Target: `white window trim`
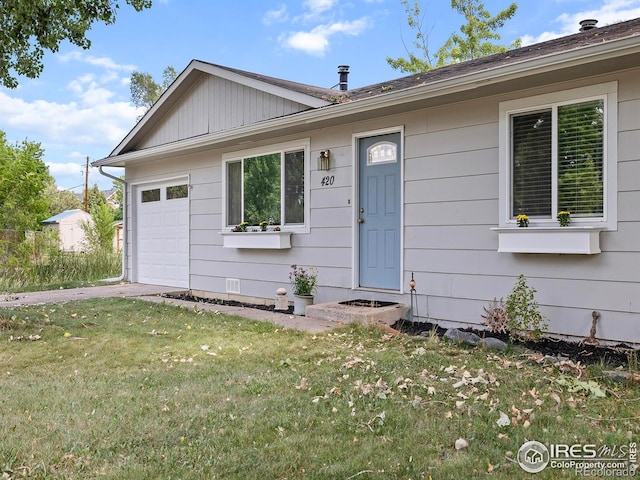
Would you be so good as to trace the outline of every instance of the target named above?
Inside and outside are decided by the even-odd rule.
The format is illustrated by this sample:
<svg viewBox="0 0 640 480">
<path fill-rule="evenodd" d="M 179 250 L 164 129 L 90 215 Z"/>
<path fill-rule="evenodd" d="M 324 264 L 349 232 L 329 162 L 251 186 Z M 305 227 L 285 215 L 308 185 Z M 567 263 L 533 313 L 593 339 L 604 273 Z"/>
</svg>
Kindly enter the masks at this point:
<svg viewBox="0 0 640 480">
<path fill-rule="evenodd" d="M 617 138 L 618 102 L 617 97 L 618 85 L 616 81 L 600 84 L 501 102 L 499 108 L 499 228 L 518 228 L 516 220 L 510 217 L 511 203 L 511 146 L 510 119 L 513 114 L 526 112 L 558 105 L 603 98 L 606 117 L 604 137 L 604 200 L 603 218 L 580 218 L 572 219 L 571 226 L 599 227 L 605 230 L 617 230 Z M 549 228 L 560 227 L 556 219 L 530 219 L 530 228 L 540 227 Z"/>
<path fill-rule="evenodd" d="M 295 233 L 310 233 L 310 139 L 306 138 L 300 140 L 275 144 L 262 147 L 256 147 L 249 149 L 222 154 L 222 222 L 221 229 L 222 233 L 230 233 L 233 227 L 227 225 L 227 167 L 228 163 L 239 161 L 245 158 L 284 152 L 285 151 L 304 150 L 304 189 L 305 207 L 304 211 L 305 223 L 302 225 L 281 225 L 283 231 Z M 281 183 L 283 180 L 284 172 L 281 170 Z"/>
</svg>

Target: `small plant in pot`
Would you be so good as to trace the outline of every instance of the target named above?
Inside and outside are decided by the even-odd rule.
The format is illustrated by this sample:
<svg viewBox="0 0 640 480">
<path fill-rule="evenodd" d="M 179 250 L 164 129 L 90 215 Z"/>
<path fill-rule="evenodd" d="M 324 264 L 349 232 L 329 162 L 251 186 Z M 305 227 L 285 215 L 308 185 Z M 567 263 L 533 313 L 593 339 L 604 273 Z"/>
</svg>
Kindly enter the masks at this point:
<svg viewBox="0 0 640 480">
<path fill-rule="evenodd" d="M 240 224 L 236 225 L 237 226 L 232 229 L 232 232 L 246 232 L 247 230 L 248 222 L 241 222 Z"/>
<path fill-rule="evenodd" d="M 294 300 L 294 314 L 299 315 L 305 315 L 306 306 L 313 304 L 313 297 L 317 289 L 317 270 L 314 266 L 306 268 L 293 264 L 289 276 L 290 282 L 293 288 Z"/>
<path fill-rule="evenodd" d="M 557 215 L 557 220 L 559 221 L 560 225 L 564 227 L 568 226 L 571 222 L 570 213 L 569 211 L 559 211 Z"/>
<path fill-rule="evenodd" d="M 520 214 L 516 217 L 516 221 L 519 227 L 528 227 L 529 225 L 529 217 L 525 214 Z"/>
</svg>

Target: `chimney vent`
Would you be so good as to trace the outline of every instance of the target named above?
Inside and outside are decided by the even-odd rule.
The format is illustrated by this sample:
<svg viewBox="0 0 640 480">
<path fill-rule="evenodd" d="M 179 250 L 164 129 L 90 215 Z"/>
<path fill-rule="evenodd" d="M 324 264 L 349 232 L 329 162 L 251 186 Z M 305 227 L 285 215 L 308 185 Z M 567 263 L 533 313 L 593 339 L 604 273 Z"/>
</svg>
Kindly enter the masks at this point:
<svg viewBox="0 0 640 480">
<path fill-rule="evenodd" d="M 581 27 L 580 28 L 580 32 L 581 32 L 597 28 L 597 26 L 598 20 L 594 19 L 586 19 L 579 22 Z"/>
<path fill-rule="evenodd" d="M 347 91 L 348 89 L 348 82 L 349 66 L 347 65 L 340 65 L 339 67 L 338 65 L 339 81 L 339 89 L 342 91 Z"/>
</svg>

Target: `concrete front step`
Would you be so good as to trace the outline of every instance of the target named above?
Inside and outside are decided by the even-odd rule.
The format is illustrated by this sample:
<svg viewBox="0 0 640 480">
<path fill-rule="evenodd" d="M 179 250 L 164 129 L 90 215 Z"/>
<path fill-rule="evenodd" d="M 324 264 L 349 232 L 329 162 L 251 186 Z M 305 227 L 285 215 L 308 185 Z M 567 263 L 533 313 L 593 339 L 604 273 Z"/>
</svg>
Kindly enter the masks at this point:
<svg viewBox="0 0 640 480">
<path fill-rule="evenodd" d="M 381 323 L 390 326 L 402 319 L 406 319 L 409 310 L 409 306 L 402 304 L 394 304 L 389 306 L 373 307 L 345 305 L 335 302 L 331 303 L 315 304 L 306 307 L 305 316 L 311 318 L 325 320 L 343 324 L 358 322 L 364 324 L 374 324 Z"/>
</svg>

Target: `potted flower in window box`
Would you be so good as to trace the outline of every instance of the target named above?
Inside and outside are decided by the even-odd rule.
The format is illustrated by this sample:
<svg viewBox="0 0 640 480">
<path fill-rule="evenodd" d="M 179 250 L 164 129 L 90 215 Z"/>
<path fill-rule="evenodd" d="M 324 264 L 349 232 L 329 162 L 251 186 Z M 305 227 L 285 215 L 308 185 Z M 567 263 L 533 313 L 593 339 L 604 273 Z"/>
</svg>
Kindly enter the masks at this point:
<svg viewBox="0 0 640 480">
<path fill-rule="evenodd" d="M 520 214 L 516 217 L 516 221 L 519 227 L 528 227 L 529 225 L 529 217 L 525 214 Z"/>
<path fill-rule="evenodd" d="M 241 222 L 240 224 L 236 225 L 237 226 L 232 229 L 232 232 L 247 232 L 248 222 Z"/>
<path fill-rule="evenodd" d="M 267 231 L 267 226 L 268 228 L 269 222 L 267 221 L 263 221 L 259 223 L 260 230 L 264 232 Z"/>
<path fill-rule="evenodd" d="M 570 212 L 568 211 L 559 211 L 557 215 L 557 219 L 562 227 L 566 227 L 567 226 L 571 223 Z"/>
<path fill-rule="evenodd" d="M 317 271 L 315 267 L 303 268 L 294 264 L 290 266 L 292 269 L 289 275 L 290 282 L 293 288 L 294 300 L 294 309 L 293 313 L 296 315 L 305 315 L 306 306 L 313 304 L 314 295 L 317 289 Z"/>
</svg>

